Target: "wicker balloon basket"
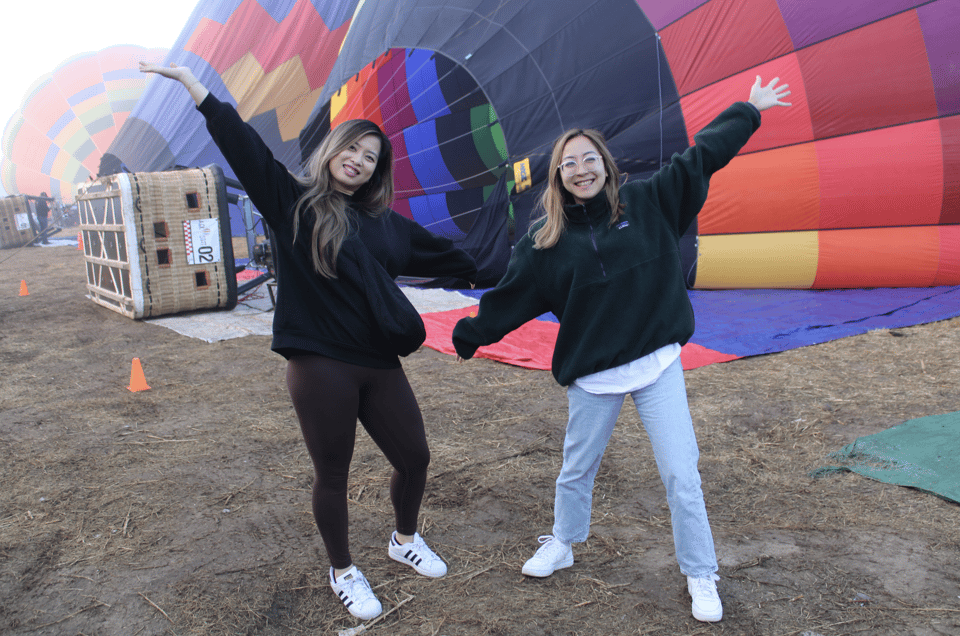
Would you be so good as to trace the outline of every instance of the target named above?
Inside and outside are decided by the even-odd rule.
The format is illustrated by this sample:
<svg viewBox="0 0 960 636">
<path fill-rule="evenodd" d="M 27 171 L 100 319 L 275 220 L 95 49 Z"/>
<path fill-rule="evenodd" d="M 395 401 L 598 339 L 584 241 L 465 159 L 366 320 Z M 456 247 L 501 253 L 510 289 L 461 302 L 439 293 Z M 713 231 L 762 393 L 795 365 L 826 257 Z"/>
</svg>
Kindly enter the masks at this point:
<svg viewBox="0 0 960 636">
<path fill-rule="evenodd" d="M 77 199 L 89 295 L 95 302 L 134 319 L 146 318 L 204 309 L 233 309 L 237 302 L 237 284 L 223 172 L 218 165 L 203 168 L 151 173 L 116 174 L 105 177 L 79 188 Z"/>
<path fill-rule="evenodd" d="M 9 248 L 25 246 L 37 236 L 30 218 L 31 208 L 27 197 L 22 195 L 3 197 L 0 201 L 0 248 Z"/>
</svg>

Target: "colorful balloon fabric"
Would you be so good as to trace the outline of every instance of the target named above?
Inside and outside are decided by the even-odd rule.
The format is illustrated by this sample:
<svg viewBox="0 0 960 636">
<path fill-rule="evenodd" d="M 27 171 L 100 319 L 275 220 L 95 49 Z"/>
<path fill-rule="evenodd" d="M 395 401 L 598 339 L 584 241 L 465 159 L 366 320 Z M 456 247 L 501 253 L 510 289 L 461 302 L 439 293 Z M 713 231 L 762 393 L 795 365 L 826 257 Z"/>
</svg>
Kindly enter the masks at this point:
<svg viewBox="0 0 960 636">
<path fill-rule="evenodd" d="M 791 85 L 793 108 L 765 111 L 763 126 L 735 160 L 714 178 L 710 197 L 700 218 L 696 287 L 777 287 L 816 288 L 954 285 L 960 283 L 960 101 L 960 1 L 910 2 L 903 0 L 758 0 L 666 3 L 655 0 L 638 1 L 660 33 L 689 135 L 706 123 L 728 98 L 758 74 L 766 79 L 778 76 Z"/>
<path fill-rule="evenodd" d="M 219 98 L 230 100 L 267 141 L 280 161 L 296 171 L 326 132 L 348 118 L 363 117 L 380 123 L 395 144 L 397 209 L 435 232 L 465 241 L 493 215 L 511 224 L 515 237 L 529 226 L 544 179 L 553 140 L 569 127 L 600 128 L 629 179 L 645 178 L 692 142 L 695 133 L 730 102 L 746 98 L 755 76 L 790 83 L 792 108 L 764 111 L 764 124 L 742 153 L 713 179 L 710 196 L 695 228 L 682 243 L 691 288 L 817 288 L 960 285 L 960 48 L 960 1 L 850 0 L 605 0 L 591 4 L 570 0 L 274 0 L 201 0 L 167 60 L 189 65 Z M 185 90 L 170 82 L 154 79 L 104 161 L 105 169 L 157 170 L 177 165 L 223 164 Z M 494 198 L 503 181 L 510 197 Z"/>
<path fill-rule="evenodd" d="M 333 65 L 357 1 L 287 0 L 258 2 L 254 0 L 200 0 L 165 62 L 189 66 L 203 83 L 221 99 L 233 103 L 242 117 L 258 131 L 278 159 L 292 170 L 301 168 L 300 134 Z M 202 166 L 217 162 L 229 177 L 233 174 L 209 136 L 191 98 L 180 84 L 151 75 L 142 99 L 100 164 L 102 174 L 122 171 L 157 171 L 179 166 Z M 232 233 L 239 236 L 246 231 L 238 214 L 232 218 Z"/>
<path fill-rule="evenodd" d="M 508 156 L 503 131 L 492 106 L 474 78 L 462 67 L 445 56 L 421 49 L 392 48 L 369 64 L 337 90 L 313 119 L 314 124 L 304 136 L 308 150 L 313 148 L 330 129 L 347 120 L 359 118 L 369 119 L 381 126 L 390 138 L 395 151 L 395 210 L 419 222 L 432 231 L 457 240 L 464 239 L 499 179 L 508 169 Z"/>
<path fill-rule="evenodd" d="M 97 174 L 101 157 L 115 137 L 143 91 L 145 79 L 136 69 L 138 60 L 161 62 L 167 50 L 124 45 L 106 48 L 100 51 L 76 55 L 36 81 L 25 96 L 18 112 L 7 122 L 3 134 L 3 155 L 0 159 L 0 177 L 7 193 L 37 195 L 44 192 L 69 204 L 74 198 L 76 185 Z"/>
</svg>

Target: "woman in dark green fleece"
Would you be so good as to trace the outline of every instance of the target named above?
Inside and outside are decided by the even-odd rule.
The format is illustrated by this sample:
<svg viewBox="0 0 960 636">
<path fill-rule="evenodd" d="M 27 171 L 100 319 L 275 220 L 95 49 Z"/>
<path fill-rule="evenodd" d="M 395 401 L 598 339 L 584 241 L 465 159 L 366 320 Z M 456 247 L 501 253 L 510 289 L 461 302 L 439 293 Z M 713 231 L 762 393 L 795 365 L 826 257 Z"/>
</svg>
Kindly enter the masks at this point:
<svg viewBox="0 0 960 636">
<path fill-rule="evenodd" d="M 585 541 L 589 533 L 593 482 L 625 396 L 630 394 L 649 436 L 670 506 L 676 555 L 682 573 L 687 576 L 694 617 L 704 622 L 722 619 L 722 605 L 716 590 L 717 562 L 697 468 L 699 453 L 688 406 L 679 353 L 694 332 L 694 317 L 681 270 L 678 242 L 706 201 L 710 176 L 730 161 L 760 125 L 760 110 L 788 104 L 780 100 L 790 93 L 774 79 L 765 87 L 758 76 L 747 101 L 730 106 L 696 136 L 694 146 L 679 154 L 651 178 L 619 186 L 622 177 L 599 131 L 578 129 L 565 132 L 554 145 L 547 186 L 541 201 L 546 213 L 516 245 L 507 273 L 495 289 L 482 296 L 477 317 L 460 320 L 452 335 L 459 357 L 471 358 L 479 346 L 491 344 L 540 314 L 550 311 L 561 321 L 551 367 L 556 380 L 568 388 L 569 417 L 564 444 L 563 465 L 556 484 L 553 534 L 540 537 L 541 548 L 521 569 L 527 576 L 544 577 L 573 564 L 572 543 Z"/>
</svg>

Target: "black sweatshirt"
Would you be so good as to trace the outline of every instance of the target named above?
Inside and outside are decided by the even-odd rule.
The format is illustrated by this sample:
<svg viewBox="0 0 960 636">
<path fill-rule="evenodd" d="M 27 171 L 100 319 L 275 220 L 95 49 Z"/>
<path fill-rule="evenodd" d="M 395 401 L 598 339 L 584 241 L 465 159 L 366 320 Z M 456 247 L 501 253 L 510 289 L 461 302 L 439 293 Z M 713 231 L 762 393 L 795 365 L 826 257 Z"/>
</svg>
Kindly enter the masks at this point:
<svg viewBox="0 0 960 636">
<path fill-rule="evenodd" d="M 564 386 L 585 375 L 607 370 L 639 359 L 670 343 L 685 344 L 694 332 L 694 313 L 686 290 L 679 251 L 679 240 L 705 203 L 710 176 L 728 163 L 761 124 L 759 110 L 741 101 L 727 109 L 695 136 L 695 145 L 672 157 L 671 162 L 647 180 L 628 183 L 620 188 L 620 200 L 625 206 L 624 215 L 611 227 L 611 207 L 604 191 L 584 204 L 564 206 L 568 225 L 555 247 L 535 250 L 532 236 L 544 223 L 537 221 L 515 247 L 507 272 L 496 288 L 482 295 L 477 317 L 460 319 L 453 333 L 453 343 L 460 357 L 471 358 L 479 346 L 491 344 L 535 317 L 550 310 L 558 317 L 560 325 L 551 366 L 556 380 Z"/>
<path fill-rule="evenodd" d="M 430 233 L 421 226 L 389 209 L 377 218 L 350 208 L 354 228 L 344 241 L 336 263 L 337 279 L 327 279 L 315 272 L 310 255 L 311 228 L 303 223 L 294 242 L 293 210 L 304 190 L 283 164 L 279 163 L 254 129 L 242 121 L 234 108 L 209 94 L 197 108 L 206 119 L 207 129 L 252 201 L 276 235 L 278 294 L 274 319 L 272 349 L 286 357 L 304 351 L 359 365 L 377 368 L 399 368 L 399 356 L 409 354 L 421 345 L 426 335 L 422 319 L 393 280 L 398 276 L 449 276 L 473 281 L 477 270 L 473 259 L 449 240 Z"/>
</svg>

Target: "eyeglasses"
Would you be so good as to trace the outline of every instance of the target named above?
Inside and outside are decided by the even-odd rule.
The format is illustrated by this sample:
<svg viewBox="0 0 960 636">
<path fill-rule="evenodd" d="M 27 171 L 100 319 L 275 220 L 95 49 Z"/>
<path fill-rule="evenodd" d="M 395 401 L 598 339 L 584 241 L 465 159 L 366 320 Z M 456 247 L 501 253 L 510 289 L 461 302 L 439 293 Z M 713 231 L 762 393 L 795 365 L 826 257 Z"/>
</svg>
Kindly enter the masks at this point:
<svg viewBox="0 0 960 636">
<path fill-rule="evenodd" d="M 603 164 L 602 158 L 594 153 L 586 156 L 579 162 L 569 159 L 561 163 L 558 167 L 562 175 L 567 176 L 571 176 L 578 173 L 578 166 L 582 166 L 584 172 L 595 172 L 602 168 Z"/>
</svg>

